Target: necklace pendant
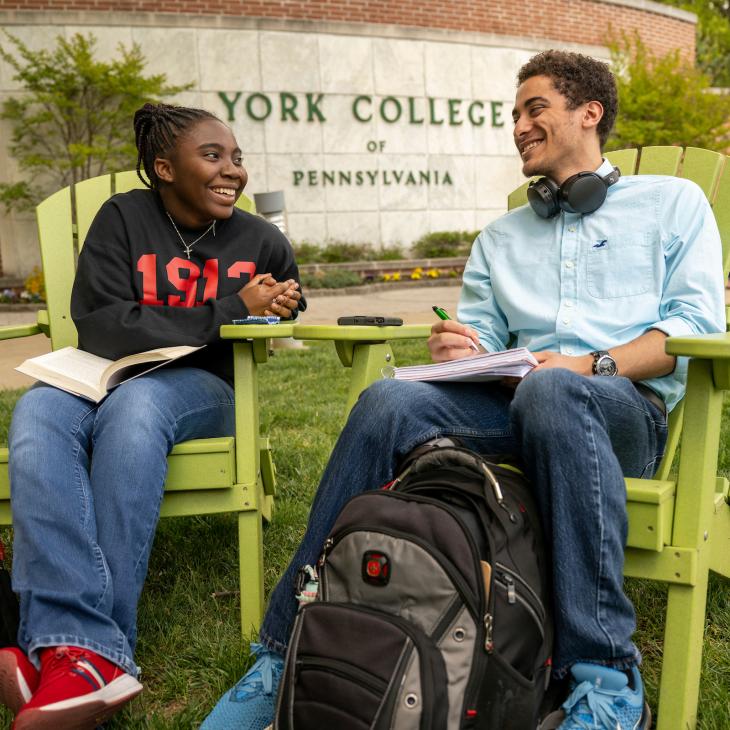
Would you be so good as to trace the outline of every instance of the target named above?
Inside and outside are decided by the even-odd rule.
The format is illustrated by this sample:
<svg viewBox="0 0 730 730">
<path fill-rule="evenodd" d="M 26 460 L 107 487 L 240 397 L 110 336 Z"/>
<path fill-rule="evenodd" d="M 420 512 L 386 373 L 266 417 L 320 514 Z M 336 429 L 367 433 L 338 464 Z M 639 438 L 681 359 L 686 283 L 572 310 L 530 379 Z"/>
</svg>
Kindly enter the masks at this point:
<svg viewBox="0 0 730 730">
<path fill-rule="evenodd" d="M 190 260 L 192 248 L 212 230 L 214 237 L 215 235 L 215 227 L 216 221 L 214 220 L 206 230 L 191 243 L 187 244 L 177 227 L 172 217 L 167 210 L 165 211 L 184 249 L 188 260 Z"/>
</svg>

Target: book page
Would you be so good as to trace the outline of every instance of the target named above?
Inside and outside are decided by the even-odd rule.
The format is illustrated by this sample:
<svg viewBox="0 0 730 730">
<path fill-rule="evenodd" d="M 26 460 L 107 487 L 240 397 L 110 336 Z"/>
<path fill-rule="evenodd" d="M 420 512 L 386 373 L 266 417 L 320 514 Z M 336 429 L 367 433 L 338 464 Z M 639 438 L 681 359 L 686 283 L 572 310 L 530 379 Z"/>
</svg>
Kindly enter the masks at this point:
<svg viewBox="0 0 730 730">
<path fill-rule="evenodd" d="M 190 346 L 173 346 L 130 355 L 117 361 L 112 361 L 72 347 L 67 347 L 36 357 L 28 359 L 16 368 L 19 372 L 72 393 L 85 397 L 97 402 L 105 396 L 109 388 L 191 353 L 202 348 Z"/>
<path fill-rule="evenodd" d="M 383 369 L 383 376 L 401 380 L 477 382 L 500 379 L 504 377 L 524 377 L 538 362 L 527 348 L 513 348 L 515 349 L 492 353 L 486 353 L 440 363 L 402 367 L 389 367 Z"/>
<path fill-rule="evenodd" d="M 69 384 L 78 383 L 89 385 L 98 391 L 102 375 L 111 361 L 72 347 L 66 347 L 28 360 L 16 368 L 22 372 L 36 378 L 43 380 L 45 375 L 49 374 L 68 382 Z"/>
<path fill-rule="evenodd" d="M 193 346 L 172 346 L 170 347 L 160 348 L 130 355 L 113 362 L 107 361 L 107 366 L 100 376 L 101 387 L 105 390 L 164 364 L 189 354 L 201 348 Z"/>
</svg>

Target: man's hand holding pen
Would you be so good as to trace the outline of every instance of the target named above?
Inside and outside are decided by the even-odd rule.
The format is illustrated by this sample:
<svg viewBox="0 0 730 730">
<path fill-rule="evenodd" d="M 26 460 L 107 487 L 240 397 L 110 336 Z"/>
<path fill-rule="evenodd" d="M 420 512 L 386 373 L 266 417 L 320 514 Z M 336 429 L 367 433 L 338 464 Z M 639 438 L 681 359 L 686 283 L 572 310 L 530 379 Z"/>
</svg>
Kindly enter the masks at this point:
<svg viewBox="0 0 730 730">
<path fill-rule="evenodd" d="M 474 330 L 454 320 L 448 319 L 440 319 L 432 326 L 431 335 L 428 341 L 429 351 L 434 362 L 443 362 L 478 354 L 482 351 L 479 346 L 478 335 Z"/>
</svg>

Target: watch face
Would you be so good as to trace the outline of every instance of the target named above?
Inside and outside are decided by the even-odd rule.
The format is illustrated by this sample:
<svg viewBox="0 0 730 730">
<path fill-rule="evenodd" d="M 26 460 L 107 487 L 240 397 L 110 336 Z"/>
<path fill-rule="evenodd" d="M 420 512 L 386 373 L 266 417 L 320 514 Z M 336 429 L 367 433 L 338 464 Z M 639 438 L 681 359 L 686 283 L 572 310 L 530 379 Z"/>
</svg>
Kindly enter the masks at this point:
<svg viewBox="0 0 730 730">
<path fill-rule="evenodd" d="M 617 367 L 613 358 L 610 355 L 606 354 L 598 358 L 595 364 L 595 371 L 597 375 L 610 376 L 616 375 L 617 371 Z"/>
</svg>

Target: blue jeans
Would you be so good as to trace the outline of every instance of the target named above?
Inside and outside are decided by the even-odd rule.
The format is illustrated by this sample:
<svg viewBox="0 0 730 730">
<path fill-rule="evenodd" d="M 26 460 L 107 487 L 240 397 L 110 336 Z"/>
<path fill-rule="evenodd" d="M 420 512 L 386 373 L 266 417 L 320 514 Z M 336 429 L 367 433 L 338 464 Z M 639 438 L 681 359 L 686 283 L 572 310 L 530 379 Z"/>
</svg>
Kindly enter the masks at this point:
<svg viewBox="0 0 730 730">
<path fill-rule="evenodd" d="M 417 445 L 436 437 L 455 436 L 468 448 L 482 454 L 517 454 L 534 488 L 548 541 L 552 545 L 556 640 L 553 665 L 560 676 L 575 662 L 585 660 L 625 668 L 641 661 L 631 637 L 635 629 L 635 613 L 623 590 L 623 554 L 627 533 L 625 477 L 651 477 L 659 463 L 667 437 L 666 419 L 656 406 L 644 399 L 628 379 L 620 377 L 584 377 L 563 369 L 549 369 L 529 374 L 513 392 L 498 384 L 440 384 L 386 380 L 377 382 L 362 394 L 337 442 L 313 503 L 305 538 L 273 593 L 261 628 L 261 642 L 279 652 L 285 648 L 297 606 L 292 585 L 299 566 L 316 562 L 326 537 L 344 503 L 359 492 L 380 487 L 394 478 L 399 460 Z"/>
<path fill-rule="evenodd" d="M 98 405 L 55 388 L 39 383 L 22 396 L 14 411 L 9 438 L 14 543 L 13 588 L 20 596 L 19 643 L 38 667 L 38 651 L 47 646 L 70 645 L 91 649 L 135 676 L 140 673 L 133 659 L 136 636 L 136 612 L 158 519 L 167 467 L 167 456 L 175 443 L 193 438 L 229 435 L 234 431 L 233 389 L 216 375 L 196 368 L 159 369 L 121 385 Z"/>
</svg>

